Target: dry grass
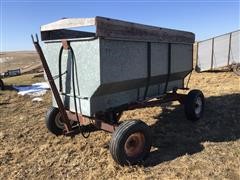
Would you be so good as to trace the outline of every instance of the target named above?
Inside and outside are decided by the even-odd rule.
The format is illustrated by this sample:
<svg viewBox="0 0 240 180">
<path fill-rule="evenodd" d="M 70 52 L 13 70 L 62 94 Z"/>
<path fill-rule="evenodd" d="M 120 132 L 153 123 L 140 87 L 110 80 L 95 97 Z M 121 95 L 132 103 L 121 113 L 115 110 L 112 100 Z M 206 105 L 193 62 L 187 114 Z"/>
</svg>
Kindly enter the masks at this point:
<svg viewBox="0 0 240 180">
<path fill-rule="evenodd" d="M 186 120 L 183 109 L 178 103 L 169 103 L 162 106 L 131 111 L 124 113 L 122 120 L 127 119 L 138 118 L 143 120 L 151 126 L 153 134 L 153 147 L 149 157 L 145 161 L 142 166 L 126 167 L 122 167 L 116 164 L 112 159 L 108 149 L 106 147 L 112 135 L 102 131 L 93 132 L 88 139 L 84 139 L 81 135 L 71 138 L 62 136 L 58 137 L 54 136 L 47 131 L 44 122 L 45 113 L 51 104 L 50 92 L 44 96 L 45 101 L 41 102 L 33 103 L 30 97 L 26 96 L 22 97 L 12 90 L 0 91 L 0 110 L 1 114 L 0 121 L 0 179 L 48 179 L 55 178 L 60 179 L 64 178 L 73 179 L 176 179 L 240 179 L 240 108 L 239 104 L 240 100 L 240 82 L 239 77 L 230 72 L 225 72 L 221 73 L 193 73 L 190 83 L 190 88 L 202 89 L 206 97 L 206 109 L 204 118 L 200 121 L 196 123 L 192 123 Z M 21 76 L 15 79 L 5 79 L 5 83 L 9 84 L 28 83 L 38 81 L 41 79 L 33 79 L 28 76 Z"/>
<path fill-rule="evenodd" d="M 17 85 L 30 85 L 37 82 L 45 81 L 43 77 L 41 76 L 36 76 L 39 74 L 25 74 L 25 75 L 10 77 L 3 79 L 4 83 L 7 87 L 8 90 L 8 85 L 10 89 L 10 86 Z M 3 94 L 6 91 L 2 91 Z"/>
<path fill-rule="evenodd" d="M 34 51 L 21 51 L 17 52 L 11 52 L 3 53 L 5 52 L 0 53 L 0 73 L 9 70 L 16 69 L 20 68 L 22 72 L 30 71 L 34 67 L 39 69 L 42 67 L 40 66 L 39 68 L 40 62 L 40 60 L 37 53 Z"/>
</svg>

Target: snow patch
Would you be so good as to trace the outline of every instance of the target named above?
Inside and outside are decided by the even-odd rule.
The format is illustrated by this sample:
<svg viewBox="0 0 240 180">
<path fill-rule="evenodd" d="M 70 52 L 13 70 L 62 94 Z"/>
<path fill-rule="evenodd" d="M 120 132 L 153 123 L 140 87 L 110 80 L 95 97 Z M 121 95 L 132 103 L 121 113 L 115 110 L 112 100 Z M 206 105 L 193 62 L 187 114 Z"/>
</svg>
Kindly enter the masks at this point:
<svg viewBox="0 0 240 180">
<path fill-rule="evenodd" d="M 38 83 L 35 83 L 29 86 L 13 86 L 13 88 L 17 90 L 19 95 L 23 95 L 21 96 L 28 95 L 37 97 L 39 96 L 43 96 L 47 91 L 48 90 L 50 89 L 49 84 L 46 82 L 42 82 Z"/>
<path fill-rule="evenodd" d="M 36 97 L 32 99 L 32 102 L 42 102 L 43 100 L 43 98 L 37 97 Z"/>
</svg>

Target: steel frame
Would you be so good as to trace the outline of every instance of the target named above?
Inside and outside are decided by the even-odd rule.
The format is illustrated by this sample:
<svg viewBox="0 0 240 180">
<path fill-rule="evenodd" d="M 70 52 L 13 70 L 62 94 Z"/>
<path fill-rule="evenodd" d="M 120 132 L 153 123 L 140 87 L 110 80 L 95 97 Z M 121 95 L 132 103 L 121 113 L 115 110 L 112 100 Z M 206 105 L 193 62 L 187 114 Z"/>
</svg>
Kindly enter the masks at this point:
<svg viewBox="0 0 240 180">
<path fill-rule="evenodd" d="M 118 120 L 119 120 L 121 116 L 123 111 L 138 109 L 142 108 L 158 106 L 162 104 L 163 103 L 174 101 L 178 101 L 182 104 L 184 104 L 185 99 L 186 95 L 184 94 L 179 94 L 175 92 L 171 93 L 167 93 L 167 94 L 160 97 L 157 97 L 153 99 L 143 100 L 145 101 L 140 101 L 129 104 L 124 105 L 111 109 L 107 112 L 103 112 L 106 113 L 117 113 L 119 114 L 116 118 L 114 123 L 108 122 L 104 122 L 108 119 L 104 119 L 99 116 L 100 117 L 86 117 L 80 114 L 78 114 L 79 120 L 81 125 L 85 125 L 89 124 L 90 121 L 92 121 L 94 126 L 98 129 L 106 131 L 111 133 L 115 131 L 119 124 Z M 68 111 L 66 111 L 67 113 L 68 119 L 73 121 L 77 121 L 76 113 Z"/>
</svg>

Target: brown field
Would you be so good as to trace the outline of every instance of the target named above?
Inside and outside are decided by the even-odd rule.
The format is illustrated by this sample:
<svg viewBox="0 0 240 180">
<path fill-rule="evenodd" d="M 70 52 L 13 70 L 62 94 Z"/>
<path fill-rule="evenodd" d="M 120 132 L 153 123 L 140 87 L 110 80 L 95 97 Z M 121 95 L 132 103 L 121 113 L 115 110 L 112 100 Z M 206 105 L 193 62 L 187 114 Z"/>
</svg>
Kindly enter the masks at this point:
<svg viewBox="0 0 240 180">
<path fill-rule="evenodd" d="M 17 52 L 1 52 L 0 55 L 0 73 L 5 72 L 8 70 L 11 70 L 20 68 L 22 73 L 25 73 L 30 71 L 34 69 L 41 69 L 41 64 L 37 54 L 33 51 L 21 51 Z"/>
<path fill-rule="evenodd" d="M 84 139 L 80 134 L 73 138 L 61 136 L 57 137 L 49 133 L 46 128 L 44 122 L 45 113 L 51 105 L 51 97 L 49 91 L 44 97 L 45 102 L 32 102 L 30 96 L 20 96 L 13 90 L 0 91 L 0 179 L 115 179 L 233 179 L 240 180 L 240 108 L 239 104 L 240 100 L 240 78 L 231 72 L 216 72 L 214 73 L 193 73 L 189 86 L 192 89 L 200 89 L 204 92 L 206 100 L 206 104 L 204 117 L 200 121 L 193 123 L 186 120 L 183 108 L 177 102 L 164 104 L 160 107 L 147 108 L 125 112 L 120 120 L 131 119 L 142 119 L 150 125 L 153 135 L 153 147 L 149 156 L 141 166 L 121 167 L 114 162 L 107 147 L 112 134 L 101 131 L 93 132 L 88 139 Z M 23 76 L 8 78 L 3 80 L 7 85 L 16 84 L 30 84 L 34 82 L 42 81 L 44 79 L 37 77 L 33 78 L 33 75 L 23 75 Z"/>
</svg>

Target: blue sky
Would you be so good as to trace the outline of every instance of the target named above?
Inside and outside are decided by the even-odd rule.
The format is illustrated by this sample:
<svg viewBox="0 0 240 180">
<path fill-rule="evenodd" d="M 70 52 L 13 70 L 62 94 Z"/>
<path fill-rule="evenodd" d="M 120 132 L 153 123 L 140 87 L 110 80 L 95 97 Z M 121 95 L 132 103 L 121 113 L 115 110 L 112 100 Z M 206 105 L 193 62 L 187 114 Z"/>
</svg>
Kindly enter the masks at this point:
<svg viewBox="0 0 240 180">
<path fill-rule="evenodd" d="M 195 1 L 185 0 L 180 1 L 172 0 L 174 1 L 141 0 L 109 1 L 111 0 L 99 1 L 75 1 L 71 0 L 67 1 L 48 0 L 27 0 L 23 1 L 5 0 L 0 0 L 1 2 L 0 18 L 1 22 L 0 42 L 0 51 L 28 50 L 32 50 L 33 48 L 30 37 L 31 33 L 39 33 L 39 29 L 41 25 L 66 17 L 86 17 L 103 16 L 131 21 L 146 24 L 189 31 L 196 33 L 196 40 L 203 40 L 208 38 L 235 30 L 240 28 L 239 15 L 240 17 L 240 4 L 238 0 L 208 0 Z"/>
</svg>

